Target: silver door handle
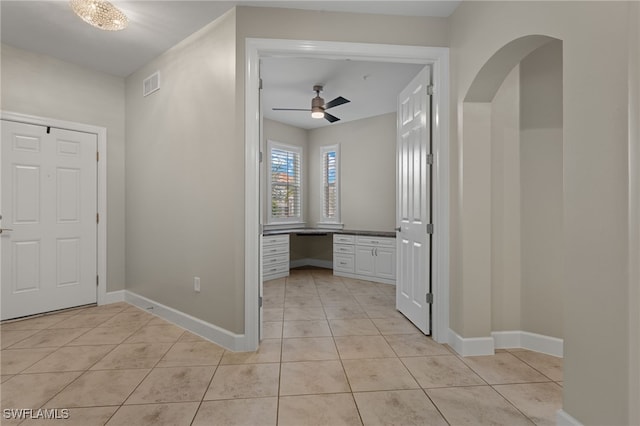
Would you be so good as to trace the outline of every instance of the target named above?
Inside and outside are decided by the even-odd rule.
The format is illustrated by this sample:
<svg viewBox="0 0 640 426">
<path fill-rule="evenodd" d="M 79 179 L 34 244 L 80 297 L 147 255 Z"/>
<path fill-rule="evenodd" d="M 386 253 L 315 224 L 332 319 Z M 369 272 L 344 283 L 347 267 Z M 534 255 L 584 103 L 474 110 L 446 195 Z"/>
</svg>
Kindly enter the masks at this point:
<svg viewBox="0 0 640 426">
<path fill-rule="evenodd" d="M 13 229 L 5 228 L 0 228 L 0 234 L 4 233 L 2 232 L 5 231 L 13 231 Z"/>
<path fill-rule="evenodd" d="M 401 232 L 401 227 L 397 227 L 396 226 L 395 231 L 400 232 Z"/>
</svg>

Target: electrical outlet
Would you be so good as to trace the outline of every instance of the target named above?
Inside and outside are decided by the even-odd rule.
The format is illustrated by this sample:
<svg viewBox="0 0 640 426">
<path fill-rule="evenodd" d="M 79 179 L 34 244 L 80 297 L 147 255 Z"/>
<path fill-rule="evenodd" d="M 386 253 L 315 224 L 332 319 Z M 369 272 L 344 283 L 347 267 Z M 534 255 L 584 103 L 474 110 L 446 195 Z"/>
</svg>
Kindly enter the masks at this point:
<svg viewBox="0 0 640 426">
<path fill-rule="evenodd" d="M 200 281 L 200 277 L 194 277 L 193 281 L 194 285 L 194 291 L 196 292 L 200 292 L 201 290 Z"/>
</svg>

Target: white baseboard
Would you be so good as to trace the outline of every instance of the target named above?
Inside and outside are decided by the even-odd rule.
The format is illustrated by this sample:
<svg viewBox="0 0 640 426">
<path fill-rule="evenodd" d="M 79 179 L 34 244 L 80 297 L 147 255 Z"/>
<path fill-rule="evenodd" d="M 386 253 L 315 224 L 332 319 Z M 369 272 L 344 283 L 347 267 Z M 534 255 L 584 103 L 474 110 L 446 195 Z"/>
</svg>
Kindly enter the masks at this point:
<svg viewBox="0 0 640 426">
<path fill-rule="evenodd" d="M 500 349 L 517 348 L 521 348 L 543 353 L 559 357 L 563 357 L 563 339 L 517 330 L 513 331 L 506 331 L 492 332 L 491 335 L 495 342 L 495 348 Z"/>
<path fill-rule="evenodd" d="M 449 332 L 449 344 L 456 352 L 462 356 L 494 355 L 494 339 L 491 337 L 469 338 L 465 338 L 459 335 L 454 331 L 450 329 Z"/>
<path fill-rule="evenodd" d="M 114 303 L 121 302 L 125 301 L 125 290 L 119 290 L 117 291 L 107 292 L 105 296 L 104 303 L 102 304 L 109 304 Z"/>
<path fill-rule="evenodd" d="M 236 334 L 177 310 L 127 290 L 124 290 L 124 301 L 134 305 L 179 326 L 191 332 L 232 351 L 242 351 L 246 350 L 245 335 Z"/>
<path fill-rule="evenodd" d="M 564 411 L 564 410 L 561 409 L 557 411 L 556 416 L 556 425 L 559 426 L 583 426 L 581 422 L 580 422 Z"/>
<path fill-rule="evenodd" d="M 333 262 L 329 260 L 324 260 L 309 258 L 304 258 L 302 259 L 298 259 L 290 261 L 290 268 L 296 268 L 304 266 L 310 266 L 324 268 L 329 269 L 333 269 Z"/>
</svg>

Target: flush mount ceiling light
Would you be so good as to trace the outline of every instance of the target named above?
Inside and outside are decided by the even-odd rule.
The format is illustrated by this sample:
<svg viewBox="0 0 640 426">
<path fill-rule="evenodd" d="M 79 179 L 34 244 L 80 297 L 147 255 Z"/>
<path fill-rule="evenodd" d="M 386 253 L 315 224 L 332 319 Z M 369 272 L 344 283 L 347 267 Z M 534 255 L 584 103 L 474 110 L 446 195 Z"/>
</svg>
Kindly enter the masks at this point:
<svg viewBox="0 0 640 426">
<path fill-rule="evenodd" d="M 89 24 L 100 29 L 110 31 L 117 31 L 126 28 L 128 24 L 128 18 L 122 11 L 109 2 L 104 0 L 70 0 L 70 5 L 74 12 L 82 19 Z"/>
</svg>

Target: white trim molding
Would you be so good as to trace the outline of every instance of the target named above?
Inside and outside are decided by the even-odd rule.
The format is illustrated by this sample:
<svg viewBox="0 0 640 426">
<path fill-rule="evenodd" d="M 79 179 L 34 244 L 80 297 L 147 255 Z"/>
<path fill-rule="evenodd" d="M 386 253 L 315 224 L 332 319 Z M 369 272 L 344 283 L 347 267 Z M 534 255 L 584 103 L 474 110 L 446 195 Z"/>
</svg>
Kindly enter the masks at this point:
<svg viewBox="0 0 640 426">
<path fill-rule="evenodd" d="M 567 413 L 562 409 L 561 409 L 556 412 L 556 426 L 583 426 L 583 424 L 573 417 Z"/>
<path fill-rule="evenodd" d="M 522 331 L 500 331 L 490 333 L 494 340 L 496 349 L 521 348 L 530 350 L 558 357 L 563 357 L 563 339 Z"/>
<path fill-rule="evenodd" d="M 344 60 L 349 59 L 367 61 L 423 64 L 433 66 L 434 93 L 432 98 L 433 124 L 432 128 L 434 162 L 433 219 L 434 225 L 432 271 L 432 291 L 434 296 L 432 336 L 437 342 L 446 343 L 449 338 L 449 49 L 444 47 L 431 47 L 339 42 L 247 38 L 245 53 L 246 66 L 245 71 L 245 334 L 247 351 L 258 347 L 259 311 L 258 305 L 259 285 L 259 242 L 260 192 L 259 179 L 260 121 L 259 98 L 260 58 L 264 56 L 298 57 L 302 56 L 324 59 Z"/>
<path fill-rule="evenodd" d="M 100 155 L 97 167 L 97 213 L 99 214 L 100 220 L 97 226 L 97 273 L 98 277 L 97 296 L 97 304 L 100 305 L 107 303 L 107 278 L 107 161 L 107 129 L 103 127 L 68 121 L 24 114 L 6 111 L 0 111 L 0 118 L 4 120 L 49 127 L 94 134 L 97 136 L 97 148 Z"/>
<path fill-rule="evenodd" d="M 495 354 L 494 339 L 490 337 L 465 338 L 459 335 L 455 331 L 450 330 L 449 344 L 460 356 L 470 356 L 493 355 Z"/>
<path fill-rule="evenodd" d="M 236 334 L 224 329 L 167 306 L 125 289 L 124 292 L 124 301 L 155 315 L 219 345 L 231 351 L 242 351 L 246 350 L 244 344 L 245 336 Z"/>
</svg>

